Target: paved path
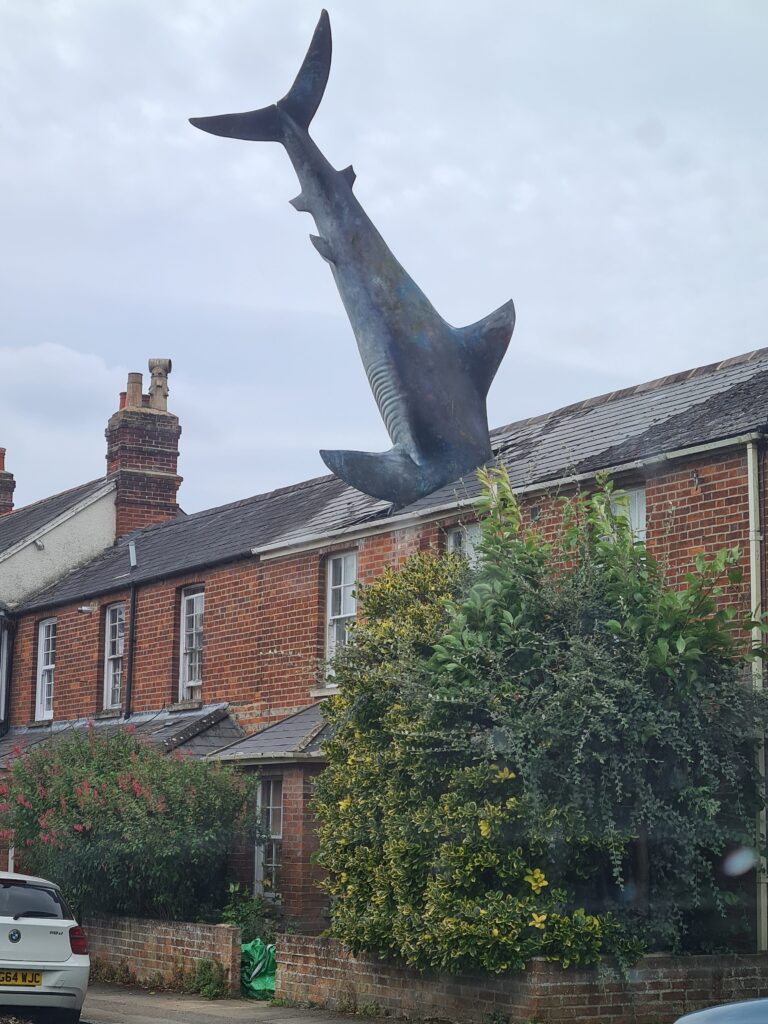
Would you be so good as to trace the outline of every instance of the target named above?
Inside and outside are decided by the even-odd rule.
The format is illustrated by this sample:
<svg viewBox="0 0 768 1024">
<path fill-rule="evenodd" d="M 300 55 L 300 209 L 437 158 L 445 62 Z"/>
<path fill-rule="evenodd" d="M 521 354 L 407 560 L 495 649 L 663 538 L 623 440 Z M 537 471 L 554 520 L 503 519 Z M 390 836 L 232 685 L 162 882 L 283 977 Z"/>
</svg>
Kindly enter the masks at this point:
<svg viewBox="0 0 768 1024">
<path fill-rule="evenodd" d="M 82 1015 L 82 1024 L 247 1024 L 337 1024 L 350 1024 L 350 1017 L 341 1017 L 319 1010 L 273 1007 L 269 1003 L 247 1000 L 231 1000 L 209 1001 L 195 997 L 153 993 L 103 985 L 94 985 L 89 988 Z"/>
</svg>

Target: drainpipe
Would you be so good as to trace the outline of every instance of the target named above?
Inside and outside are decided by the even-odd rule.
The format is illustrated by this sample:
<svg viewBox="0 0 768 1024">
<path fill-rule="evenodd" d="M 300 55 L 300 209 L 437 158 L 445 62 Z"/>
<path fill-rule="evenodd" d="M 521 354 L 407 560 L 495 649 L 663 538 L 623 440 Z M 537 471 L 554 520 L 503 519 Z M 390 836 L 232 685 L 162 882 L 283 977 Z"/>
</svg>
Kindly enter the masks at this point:
<svg viewBox="0 0 768 1024">
<path fill-rule="evenodd" d="M 0 611 L 0 620 L 4 620 L 5 626 L 0 623 L 0 649 L 2 645 L 2 632 L 5 632 L 5 666 L 0 661 L 0 671 L 5 670 L 5 679 L 0 681 L 0 686 L 4 686 L 4 696 L 3 705 L 0 709 L 0 738 L 8 733 L 10 726 L 11 684 L 13 665 L 15 633 L 15 621 L 4 613 Z"/>
<path fill-rule="evenodd" d="M 134 655 L 137 632 L 136 612 L 137 606 L 137 584 L 132 582 L 130 590 L 129 619 L 130 626 L 126 672 L 126 682 L 124 719 L 130 718 L 132 713 L 132 700 L 133 678 Z"/>
<path fill-rule="evenodd" d="M 760 472 L 758 444 L 751 440 L 747 446 L 749 526 L 750 601 L 753 615 L 757 618 L 762 612 L 762 573 L 763 569 L 760 494 Z M 761 858 L 757 874 L 757 951 L 762 952 L 768 951 L 768 876 L 765 856 Z M 752 682 L 755 690 L 763 690 L 763 659 L 757 659 L 752 662 Z M 761 742 L 757 755 L 760 774 L 765 780 L 766 770 L 765 745 Z M 764 803 L 757 821 L 759 837 L 766 835 L 766 808 Z M 755 627 L 752 632 L 752 646 L 759 646 L 764 642 L 760 627 Z"/>
</svg>

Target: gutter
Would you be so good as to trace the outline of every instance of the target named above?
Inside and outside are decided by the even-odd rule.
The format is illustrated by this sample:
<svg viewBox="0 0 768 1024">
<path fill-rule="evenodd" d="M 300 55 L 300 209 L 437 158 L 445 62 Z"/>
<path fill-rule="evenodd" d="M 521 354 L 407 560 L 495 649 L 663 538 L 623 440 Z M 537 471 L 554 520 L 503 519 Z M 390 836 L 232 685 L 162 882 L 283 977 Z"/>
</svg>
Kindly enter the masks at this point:
<svg viewBox="0 0 768 1024">
<path fill-rule="evenodd" d="M 763 560 L 761 523 L 760 480 L 760 453 L 756 440 L 750 440 L 747 445 L 749 526 L 750 607 L 755 621 L 761 616 L 763 602 L 762 587 Z M 756 927 L 757 933 L 757 952 L 768 951 L 768 874 L 765 855 L 760 860 L 757 872 Z M 752 662 L 752 687 L 757 691 L 763 690 L 763 660 L 759 658 Z M 764 783 L 766 775 L 766 757 L 764 739 L 757 751 L 758 769 Z M 758 837 L 766 835 L 766 809 L 764 803 L 757 819 Z M 762 646 L 764 641 L 760 627 L 755 626 L 752 631 L 752 647 Z"/>
<path fill-rule="evenodd" d="M 243 754 L 232 754 L 226 757 L 214 752 L 205 759 L 223 761 L 245 765 L 254 765 L 266 763 L 275 764 L 287 764 L 299 762 L 308 762 L 325 763 L 325 758 L 322 753 L 290 752 L 283 752 L 266 753 L 253 755 Z"/>
<path fill-rule="evenodd" d="M 394 515 L 366 527 L 355 525 L 327 534 L 303 534 L 288 542 L 284 540 L 271 544 L 253 547 L 250 552 L 266 561 L 287 555 L 324 547 L 340 539 L 354 541 L 390 531 L 394 528 L 404 528 L 421 523 L 425 519 L 455 515 L 457 509 L 471 508 L 477 500 L 473 497 L 452 500 L 441 505 L 429 507 L 419 511 L 400 515 Z M 763 438 L 763 433 L 753 431 L 744 434 L 671 451 L 579 474 L 571 474 L 513 488 L 515 495 L 545 493 L 554 488 L 563 487 L 592 480 L 598 472 L 614 475 L 642 469 L 720 449 L 736 447 L 742 444 L 756 442 Z"/>
</svg>

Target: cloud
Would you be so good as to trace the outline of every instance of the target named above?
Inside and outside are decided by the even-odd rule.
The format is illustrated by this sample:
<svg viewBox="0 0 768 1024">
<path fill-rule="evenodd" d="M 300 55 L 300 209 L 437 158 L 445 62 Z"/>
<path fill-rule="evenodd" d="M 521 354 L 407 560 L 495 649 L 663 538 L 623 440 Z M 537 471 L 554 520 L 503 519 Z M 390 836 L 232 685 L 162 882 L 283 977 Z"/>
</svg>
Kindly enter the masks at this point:
<svg viewBox="0 0 768 1024">
<path fill-rule="evenodd" d="M 312 128 L 319 145 L 338 167 L 354 162 L 357 194 L 399 259 L 450 323 L 471 323 L 513 296 L 519 313 L 515 337 L 489 398 L 491 422 L 506 422 L 593 394 L 745 351 L 764 344 L 768 154 L 764 17 L 759 5 L 698 0 L 617 4 L 550 0 L 528 5 L 479 0 L 471 8 L 438 0 L 338 0 L 331 7 L 335 52 L 328 90 Z M 149 355 L 173 356 L 172 400 L 183 421 L 184 504 L 193 510 L 324 470 L 315 452 L 321 446 L 386 448 L 387 442 L 331 277 L 307 239 L 312 222 L 286 205 L 298 188 L 282 148 L 211 138 L 190 128 L 187 116 L 253 107 L 275 100 L 292 82 L 319 10 L 308 0 L 180 0 L 168 5 L 149 0 L 42 0 L 0 6 L 0 224 L 0 439 L 18 468 L 19 494 L 33 497 L 99 474 L 103 467 L 103 428 L 128 369 L 142 369 Z"/>
</svg>

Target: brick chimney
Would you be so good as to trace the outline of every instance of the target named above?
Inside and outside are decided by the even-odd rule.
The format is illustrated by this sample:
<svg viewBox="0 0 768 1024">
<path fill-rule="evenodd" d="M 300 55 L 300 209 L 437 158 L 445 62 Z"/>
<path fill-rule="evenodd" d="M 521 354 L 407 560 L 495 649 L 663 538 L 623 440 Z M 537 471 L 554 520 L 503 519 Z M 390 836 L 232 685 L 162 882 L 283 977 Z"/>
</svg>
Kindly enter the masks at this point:
<svg viewBox="0 0 768 1024">
<path fill-rule="evenodd" d="M 120 537 L 134 529 L 174 519 L 178 513 L 177 492 L 182 479 L 177 473 L 178 446 L 181 430 L 178 418 L 167 411 L 168 379 L 172 366 L 171 359 L 149 359 L 151 381 L 148 394 L 143 394 L 143 378 L 141 373 L 129 373 L 126 393 L 121 393 L 119 408 L 110 418 L 105 434 L 107 441 L 107 474 L 116 480 L 116 536 Z"/>
<path fill-rule="evenodd" d="M 0 448 L 0 517 L 13 511 L 13 495 L 16 485 L 13 475 L 5 469 L 5 462 L 6 448 Z"/>
</svg>

